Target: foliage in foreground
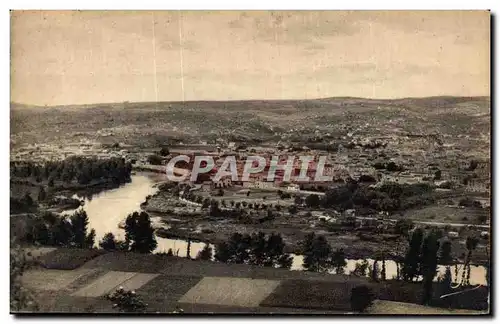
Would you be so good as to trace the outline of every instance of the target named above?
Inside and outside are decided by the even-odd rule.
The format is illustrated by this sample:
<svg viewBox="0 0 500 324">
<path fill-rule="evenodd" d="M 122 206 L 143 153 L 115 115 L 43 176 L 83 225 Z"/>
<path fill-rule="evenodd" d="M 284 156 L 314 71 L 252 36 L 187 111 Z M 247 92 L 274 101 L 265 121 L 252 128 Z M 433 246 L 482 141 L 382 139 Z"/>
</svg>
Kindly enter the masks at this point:
<svg viewBox="0 0 500 324">
<path fill-rule="evenodd" d="M 83 248 L 93 248 L 95 237 L 95 229 L 89 229 L 89 221 L 88 216 L 84 210 L 79 210 L 69 217 L 65 216 L 61 217 L 59 215 L 49 212 L 45 212 L 29 220 L 27 233 L 25 239 L 29 243 L 52 246 Z"/>
<path fill-rule="evenodd" d="M 109 301 L 113 302 L 113 308 L 117 308 L 120 312 L 131 313 L 141 313 L 145 311 L 147 307 L 147 304 L 143 302 L 143 300 L 138 296 L 134 290 L 128 291 L 123 288 L 124 287 L 119 287 L 116 291 L 106 297 Z"/>
<path fill-rule="evenodd" d="M 38 306 L 35 300 L 35 298 L 31 291 L 23 287 L 21 280 L 23 274 L 29 266 L 24 252 L 20 247 L 16 246 L 11 248 L 10 253 L 10 308 L 11 312 L 30 312 L 38 310 Z"/>
<path fill-rule="evenodd" d="M 228 241 L 217 244 L 214 259 L 220 262 L 255 265 L 260 266 L 290 269 L 292 262 L 292 257 L 288 254 L 284 252 L 285 244 L 280 234 L 273 234 L 266 237 L 265 233 L 259 232 L 251 235 L 236 233 L 232 235 Z"/>
<path fill-rule="evenodd" d="M 351 307 L 352 311 L 360 312 L 364 312 L 367 308 L 371 306 L 375 298 L 375 295 L 371 288 L 365 285 L 360 285 L 352 288 L 351 293 L 351 299 L 350 297 Z"/>
<path fill-rule="evenodd" d="M 326 272 L 333 268 L 337 274 L 344 274 L 344 269 L 347 263 L 345 259 L 345 254 L 342 249 L 334 251 L 324 236 L 317 236 L 312 232 L 306 236 L 305 240 L 301 244 L 304 257 L 303 267 L 308 271 L 319 272 Z"/>
</svg>

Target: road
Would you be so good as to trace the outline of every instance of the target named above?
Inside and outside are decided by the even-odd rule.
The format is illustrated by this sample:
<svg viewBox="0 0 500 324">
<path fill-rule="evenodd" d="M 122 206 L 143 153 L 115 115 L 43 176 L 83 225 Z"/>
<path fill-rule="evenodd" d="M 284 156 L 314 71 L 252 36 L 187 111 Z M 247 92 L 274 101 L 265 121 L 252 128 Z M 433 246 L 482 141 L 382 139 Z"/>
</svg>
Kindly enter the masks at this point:
<svg viewBox="0 0 500 324">
<path fill-rule="evenodd" d="M 480 228 L 489 229 L 490 229 L 490 225 L 480 225 L 469 223 L 449 223 L 439 222 L 419 221 L 413 221 L 413 223 L 418 224 L 436 226 L 446 226 L 446 225 L 454 227 L 472 226 Z M 357 219 L 368 220 L 376 219 L 377 218 L 371 217 L 356 217 Z M 384 220 L 387 221 L 396 222 L 400 219 L 392 219 L 394 218 L 389 219 L 385 218 Z"/>
</svg>

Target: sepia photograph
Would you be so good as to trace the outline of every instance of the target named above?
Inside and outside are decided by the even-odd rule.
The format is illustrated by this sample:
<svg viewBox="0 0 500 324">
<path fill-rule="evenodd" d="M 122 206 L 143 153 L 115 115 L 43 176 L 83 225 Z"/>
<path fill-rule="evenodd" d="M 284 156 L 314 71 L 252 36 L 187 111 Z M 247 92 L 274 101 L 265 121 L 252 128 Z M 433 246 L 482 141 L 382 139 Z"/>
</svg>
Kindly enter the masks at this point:
<svg viewBox="0 0 500 324">
<path fill-rule="evenodd" d="M 485 10 L 18 10 L 10 10 L 10 314 L 159 314 L 163 315 L 222 314 L 368 316 L 434 315 L 491 316 L 490 298 L 491 268 L 491 57 L 492 12 Z"/>
</svg>

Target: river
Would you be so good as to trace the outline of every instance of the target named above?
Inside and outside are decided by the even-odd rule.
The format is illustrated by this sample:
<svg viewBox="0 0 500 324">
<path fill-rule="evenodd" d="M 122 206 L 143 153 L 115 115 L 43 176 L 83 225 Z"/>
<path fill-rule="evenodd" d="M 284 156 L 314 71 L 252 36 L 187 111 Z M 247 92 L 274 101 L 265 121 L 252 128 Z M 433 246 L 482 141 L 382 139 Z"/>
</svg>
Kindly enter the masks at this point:
<svg viewBox="0 0 500 324">
<path fill-rule="evenodd" d="M 118 224 L 126 218 L 128 214 L 140 210 L 140 204 L 144 201 L 146 196 L 154 194 L 157 190 L 154 186 L 155 184 L 166 180 L 166 175 L 152 173 L 140 172 L 131 176 L 132 181 L 123 185 L 118 188 L 107 190 L 94 195 L 91 200 L 85 198 L 85 204 L 82 208 L 86 211 L 89 218 L 89 227 L 96 231 L 96 242 L 99 242 L 106 233 L 110 232 L 114 234 L 117 239 L 124 239 L 125 231 L 119 228 Z M 186 257 L 187 242 L 183 240 L 174 240 L 157 237 L 158 247 L 154 252 L 165 252 L 171 249 L 181 257 Z M 485 268 L 481 266 L 471 266 L 471 284 L 485 284 Z M 397 272 L 396 263 L 393 261 L 386 261 L 386 268 L 387 278 L 389 279 L 395 276 Z M 293 261 L 292 270 L 302 270 L 302 256 L 298 255 L 293 255 Z M 205 243 L 191 242 L 191 256 L 195 256 L 203 247 Z M 362 260 L 347 260 L 346 273 L 354 269 L 355 263 Z M 445 266 L 438 266 L 438 273 L 442 274 L 445 270 Z M 156 222 L 160 219 L 152 217 L 152 221 Z M 65 214 L 70 214 L 75 211 L 66 211 Z M 373 260 L 368 259 L 369 263 L 373 265 Z M 454 278 L 454 265 L 451 272 Z"/>
</svg>

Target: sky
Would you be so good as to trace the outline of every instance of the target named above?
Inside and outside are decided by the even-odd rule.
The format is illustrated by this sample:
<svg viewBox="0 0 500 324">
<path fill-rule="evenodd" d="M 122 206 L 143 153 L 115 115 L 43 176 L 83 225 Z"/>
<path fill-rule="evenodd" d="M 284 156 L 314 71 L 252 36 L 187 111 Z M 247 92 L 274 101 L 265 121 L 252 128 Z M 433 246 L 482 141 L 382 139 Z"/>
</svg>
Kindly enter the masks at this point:
<svg viewBox="0 0 500 324">
<path fill-rule="evenodd" d="M 206 11 L 12 11 L 11 16 L 11 101 L 39 105 L 60 105 L 114 102 L 275 99 L 306 99 L 343 96 L 374 98 L 424 97 L 442 95 L 465 96 L 488 96 L 490 92 L 490 13 L 486 11 Z"/>
</svg>

